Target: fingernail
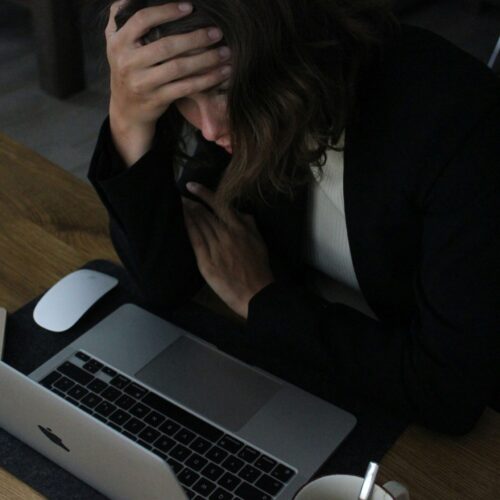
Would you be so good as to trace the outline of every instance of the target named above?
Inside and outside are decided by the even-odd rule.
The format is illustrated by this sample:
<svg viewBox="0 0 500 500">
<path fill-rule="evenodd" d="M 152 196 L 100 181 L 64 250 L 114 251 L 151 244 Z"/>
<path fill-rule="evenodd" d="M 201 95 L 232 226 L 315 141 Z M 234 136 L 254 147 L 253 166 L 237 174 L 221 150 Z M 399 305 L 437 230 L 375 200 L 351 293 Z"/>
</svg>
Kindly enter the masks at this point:
<svg viewBox="0 0 500 500">
<path fill-rule="evenodd" d="M 199 185 L 198 183 L 191 181 L 187 183 L 186 186 L 189 191 L 195 192 L 197 189 Z"/>
<path fill-rule="evenodd" d="M 218 48 L 218 52 L 221 59 L 226 59 L 230 57 L 231 51 L 229 47 L 225 46 Z"/>
<path fill-rule="evenodd" d="M 192 10 L 192 4 L 188 2 L 182 2 L 178 4 L 178 9 L 183 12 L 188 12 Z"/>
<path fill-rule="evenodd" d="M 216 40 L 222 37 L 222 31 L 217 28 L 212 28 L 208 30 L 208 37 L 213 40 Z"/>
</svg>

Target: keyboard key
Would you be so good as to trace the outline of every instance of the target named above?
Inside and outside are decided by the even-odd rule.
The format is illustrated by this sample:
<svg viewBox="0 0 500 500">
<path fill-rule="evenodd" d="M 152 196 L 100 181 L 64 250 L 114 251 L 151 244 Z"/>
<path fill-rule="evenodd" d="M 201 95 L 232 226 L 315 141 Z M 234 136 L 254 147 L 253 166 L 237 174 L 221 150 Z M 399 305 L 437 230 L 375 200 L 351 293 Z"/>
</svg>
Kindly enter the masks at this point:
<svg viewBox="0 0 500 500">
<path fill-rule="evenodd" d="M 127 431 L 121 430 L 122 434 L 133 441 L 137 441 L 137 440 L 136 436 Z"/>
<path fill-rule="evenodd" d="M 238 457 L 251 464 L 259 457 L 260 453 L 256 450 L 248 446 L 246 446 L 238 453 Z"/>
<path fill-rule="evenodd" d="M 62 375 L 55 371 L 53 372 L 52 372 L 39 382 L 45 387 L 50 388 L 53 383 L 59 379 Z"/>
<path fill-rule="evenodd" d="M 256 480 L 261 474 L 259 470 L 254 467 L 250 465 L 246 465 L 238 474 L 238 476 L 250 483 L 254 483 Z"/>
<path fill-rule="evenodd" d="M 221 466 L 227 470 L 233 473 L 237 473 L 244 465 L 244 462 L 238 458 L 234 456 L 230 455 L 222 462 Z"/>
<path fill-rule="evenodd" d="M 214 446 L 204 455 L 212 461 L 218 464 L 220 464 L 228 455 L 228 453 L 217 446 Z"/>
<path fill-rule="evenodd" d="M 170 452 L 170 456 L 175 459 L 181 462 L 183 462 L 190 456 L 192 452 L 187 448 L 184 446 L 180 444 L 179 444 Z"/>
<path fill-rule="evenodd" d="M 264 472 L 269 472 L 274 468 L 277 463 L 276 461 L 264 455 L 262 455 L 255 463 L 254 465 L 259 469 Z"/>
<path fill-rule="evenodd" d="M 151 427 L 147 426 L 139 435 L 139 439 L 140 438 L 148 443 L 152 443 L 159 438 L 160 434 L 161 433 Z"/>
<path fill-rule="evenodd" d="M 185 492 L 189 500 L 194 500 L 197 495 L 192 491 L 188 489 L 184 489 Z"/>
<path fill-rule="evenodd" d="M 247 483 L 242 483 L 236 490 L 234 493 L 243 500 L 272 500 L 272 497 L 265 493 L 257 489 L 253 486 Z"/>
<path fill-rule="evenodd" d="M 103 366 L 104 365 L 96 360 L 91 359 L 91 360 L 86 363 L 83 367 L 84 369 L 93 374 L 98 372 Z"/>
<path fill-rule="evenodd" d="M 154 453 L 164 460 L 168 459 L 167 458 L 167 456 L 162 452 L 154 448 L 152 450 L 153 454 Z"/>
<path fill-rule="evenodd" d="M 75 385 L 75 383 L 66 377 L 62 376 L 58 381 L 53 384 L 53 387 L 58 389 L 62 392 L 65 392 Z"/>
<path fill-rule="evenodd" d="M 135 418 L 132 418 L 125 424 L 124 429 L 135 435 L 137 435 L 145 426 L 145 424 L 139 420 Z"/>
<path fill-rule="evenodd" d="M 120 409 L 117 409 L 114 413 L 113 412 L 109 418 L 109 420 L 110 420 L 116 424 L 121 426 L 123 425 L 131 418 L 129 414 L 128 414 L 124 411 Z"/>
<path fill-rule="evenodd" d="M 100 394 L 104 389 L 108 387 L 108 385 L 103 381 L 96 378 L 93 378 L 95 379 L 88 384 L 87 383 L 87 388 L 89 388 L 92 392 Z"/>
<path fill-rule="evenodd" d="M 74 355 L 81 360 L 86 362 L 90 360 L 91 358 L 86 354 L 82 352 L 78 352 Z"/>
<path fill-rule="evenodd" d="M 174 439 L 175 439 L 182 444 L 188 445 L 195 437 L 195 434 L 187 429 L 182 428 L 181 430 L 174 435 Z"/>
<path fill-rule="evenodd" d="M 121 430 L 119 426 L 109 421 L 108 421 L 107 425 L 113 429 L 119 432 L 121 432 Z"/>
<path fill-rule="evenodd" d="M 132 406 L 135 404 L 135 400 L 133 400 L 130 396 L 123 394 L 121 397 L 116 400 L 115 404 L 121 408 L 125 410 L 127 410 Z"/>
<path fill-rule="evenodd" d="M 64 398 L 72 404 L 76 406 L 79 406 L 79 402 L 76 400 L 68 396 L 67 396 Z"/>
<path fill-rule="evenodd" d="M 77 384 L 69 390 L 67 394 L 71 397 L 77 400 L 81 399 L 89 393 L 89 391 L 83 387 L 78 384 Z"/>
<path fill-rule="evenodd" d="M 116 410 L 116 407 L 112 404 L 106 401 L 102 401 L 95 409 L 95 412 L 105 417 L 107 417 Z"/>
<path fill-rule="evenodd" d="M 195 492 L 201 494 L 199 495 L 205 496 L 209 495 L 216 489 L 216 485 L 207 479 L 202 477 L 199 480 L 192 488 Z"/>
<path fill-rule="evenodd" d="M 163 435 L 154 442 L 154 446 L 164 453 L 167 453 L 176 444 L 175 441 L 168 437 Z"/>
<path fill-rule="evenodd" d="M 145 442 L 139 439 L 139 440 L 136 442 L 140 445 L 145 448 L 149 450 L 152 450 L 152 446 Z"/>
<path fill-rule="evenodd" d="M 58 371 L 78 383 L 85 386 L 91 381 L 93 380 L 93 376 L 70 362 L 67 361 L 58 367 Z"/>
<path fill-rule="evenodd" d="M 228 472 L 226 472 L 223 476 L 218 482 L 218 484 L 224 488 L 229 491 L 232 491 L 243 481 L 236 476 Z"/>
<path fill-rule="evenodd" d="M 59 396 L 63 398 L 65 398 L 65 394 L 59 390 L 53 387 L 49 389 L 53 392 Z"/>
<path fill-rule="evenodd" d="M 81 403 L 90 408 L 94 408 L 95 407 L 100 403 L 102 402 L 102 398 L 92 393 L 89 393 L 88 395 L 84 397 L 81 401 Z"/>
<path fill-rule="evenodd" d="M 104 399 L 105 399 L 111 402 L 114 402 L 122 393 L 117 389 L 113 387 L 109 386 L 100 394 Z"/>
<path fill-rule="evenodd" d="M 217 481 L 221 476 L 224 472 L 224 470 L 220 467 L 214 464 L 208 463 L 208 464 L 201 472 L 203 476 L 213 481 Z"/>
<path fill-rule="evenodd" d="M 110 384 L 119 389 L 124 389 L 131 381 L 125 377 L 121 375 L 117 375 L 117 376 L 113 378 L 110 382 Z"/>
<path fill-rule="evenodd" d="M 264 473 L 255 483 L 255 487 L 256 486 L 270 495 L 274 496 L 282 489 L 284 485 L 279 481 Z"/>
<path fill-rule="evenodd" d="M 109 376 L 113 377 L 116 376 L 117 372 L 109 367 L 104 366 L 106 367 L 102 368 L 102 372 Z"/>
<path fill-rule="evenodd" d="M 218 488 L 210 495 L 209 500 L 232 500 L 234 499 L 233 495 L 224 490 L 220 488 Z"/>
<path fill-rule="evenodd" d="M 81 404 L 79 406 L 80 410 L 81 409 L 87 413 L 91 415 L 93 415 L 93 411 L 89 408 Z"/>
<path fill-rule="evenodd" d="M 144 419 L 144 421 L 148 424 L 153 427 L 158 427 L 165 419 L 165 417 L 154 411 L 151 411 Z"/>
<path fill-rule="evenodd" d="M 99 414 L 94 412 L 93 416 L 97 419 L 103 422 L 104 423 L 108 422 L 107 421 L 107 419 L 103 416 Z"/>
<path fill-rule="evenodd" d="M 170 436 L 174 435 L 180 428 L 180 425 L 176 423 L 171 420 L 167 420 L 164 424 L 160 426 L 159 430 Z"/>
<path fill-rule="evenodd" d="M 183 468 L 183 465 L 171 458 L 169 458 L 168 457 L 167 462 L 176 476 Z"/>
<path fill-rule="evenodd" d="M 201 476 L 195 472 L 187 467 L 185 467 L 182 471 L 177 477 L 179 481 L 179 482 L 185 486 L 189 487 L 195 483 L 199 478 Z"/>
<path fill-rule="evenodd" d="M 191 468 L 196 471 L 200 471 L 207 463 L 208 465 L 208 460 L 195 453 L 193 453 L 185 463 L 185 465 Z"/>
<path fill-rule="evenodd" d="M 140 403 L 136 404 L 129 409 L 130 413 L 138 418 L 142 418 L 147 415 L 150 411 L 150 409 L 146 406 Z"/>
<path fill-rule="evenodd" d="M 124 391 L 126 393 L 133 397 L 134 399 L 138 400 L 142 399 L 148 391 L 144 388 L 133 382 L 128 385 Z"/>
<path fill-rule="evenodd" d="M 293 470 L 281 464 L 280 464 L 271 472 L 271 476 L 281 481 L 286 483 L 287 482 L 293 477 L 295 473 L 294 474 Z"/>
<path fill-rule="evenodd" d="M 228 435 L 226 435 L 221 438 L 217 444 L 222 448 L 233 454 L 237 453 L 243 446 L 243 443 L 232 437 Z"/>
<path fill-rule="evenodd" d="M 153 393 L 149 392 L 142 400 L 143 403 L 162 414 L 176 421 L 181 423 L 188 428 L 210 441 L 214 442 L 220 438 L 223 434 L 223 432 L 199 418 Z"/>
<path fill-rule="evenodd" d="M 191 443 L 189 447 L 194 451 L 199 452 L 197 453 L 203 454 L 211 447 L 211 443 L 208 441 L 200 437 L 198 437 L 192 442 Z"/>
</svg>

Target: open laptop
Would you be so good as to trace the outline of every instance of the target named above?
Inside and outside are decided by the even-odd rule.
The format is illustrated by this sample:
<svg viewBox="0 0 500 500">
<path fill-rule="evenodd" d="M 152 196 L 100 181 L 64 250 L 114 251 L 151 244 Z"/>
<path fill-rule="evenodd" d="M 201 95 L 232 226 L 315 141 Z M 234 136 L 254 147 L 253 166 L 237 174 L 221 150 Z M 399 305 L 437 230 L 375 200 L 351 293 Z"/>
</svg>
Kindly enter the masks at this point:
<svg viewBox="0 0 500 500">
<path fill-rule="evenodd" d="M 133 304 L 124 304 L 42 365 L 27 377 L 4 363 L 0 362 L 0 426 L 110 498 L 139 500 L 154 499 L 183 500 L 187 498 L 217 500 L 235 499 L 252 500 L 291 499 L 297 491 L 321 466 L 355 426 L 354 416 L 288 383 L 232 357 L 174 325 Z"/>
</svg>

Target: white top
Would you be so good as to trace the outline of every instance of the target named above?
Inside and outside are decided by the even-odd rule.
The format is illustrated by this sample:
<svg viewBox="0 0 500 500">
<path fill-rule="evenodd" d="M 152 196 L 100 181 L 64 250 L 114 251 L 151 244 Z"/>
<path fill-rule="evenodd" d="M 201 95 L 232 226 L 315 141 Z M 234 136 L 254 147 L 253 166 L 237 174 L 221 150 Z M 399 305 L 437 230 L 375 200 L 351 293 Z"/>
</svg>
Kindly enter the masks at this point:
<svg viewBox="0 0 500 500">
<path fill-rule="evenodd" d="M 377 320 L 377 318 L 362 295 L 354 270 L 348 241 L 344 205 L 343 175 L 344 169 L 344 153 L 332 150 L 327 150 L 327 161 L 323 168 L 323 178 L 319 179 L 316 167 L 311 167 L 316 179 L 310 186 L 307 211 L 307 234 L 304 251 L 304 257 L 307 264 L 312 268 L 308 278 L 308 283 L 314 292 L 330 302 L 340 302 L 348 305 Z M 196 143 L 189 135 L 189 129 L 184 129 L 188 139 L 187 153 L 193 155 Z M 178 167 L 176 178 L 180 176 L 183 165 Z M 343 133 L 338 145 L 343 147 L 344 137 Z"/>
<path fill-rule="evenodd" d="M 349 305 L 374 318 L 377 318 L 366 302 L 361 292 L 354 269 L 348 239 L 344 206 L 343 176 L 344 172 L 344 151 L 327 150 L 327 160 L 323 168 L 323 174 L 320 179 L 318 167 L 311 167 L 315 180 L 310 184 L 307 211 L 307 236 L 305 240 L 304 256 L 306 263 L 313 268 L 309 282 L 314 291 L 330 302 L 339 302 Z M 341 148 L 344 144 L 344 133 L 338 144 Z"/>
</svg>

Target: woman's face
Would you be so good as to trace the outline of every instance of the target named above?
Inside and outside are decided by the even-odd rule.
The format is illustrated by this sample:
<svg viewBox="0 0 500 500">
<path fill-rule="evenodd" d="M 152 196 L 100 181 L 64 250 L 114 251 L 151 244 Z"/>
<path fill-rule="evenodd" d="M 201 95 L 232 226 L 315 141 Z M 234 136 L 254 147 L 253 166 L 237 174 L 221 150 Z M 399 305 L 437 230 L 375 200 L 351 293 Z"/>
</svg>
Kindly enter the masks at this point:
<svg viewBox="0 0 500 500">
<path fill-rule="evenodd" d="M 227 91 L 230 79 L 226 79 L 214 87 L 179 99 L 174 102 L 183 118 L 201 132 L 206 140 L 214 142 L 225 149 L 231 155 L 232 151 L 227 109 Z"/>
<path fill-rule="evenodd" d="M 218 94 L 219 86 L 218 88 L 209 91 L 190 95 L 175 101 L 176 106 L 181 114 L 191 125 L 200 130 L 206 140 L 215 142 L 219 146 L 224 147 L 229 154 L 232 154 L 232 150 L 227 115 L 227 96 L 224 94 Z"/>
</svg>

